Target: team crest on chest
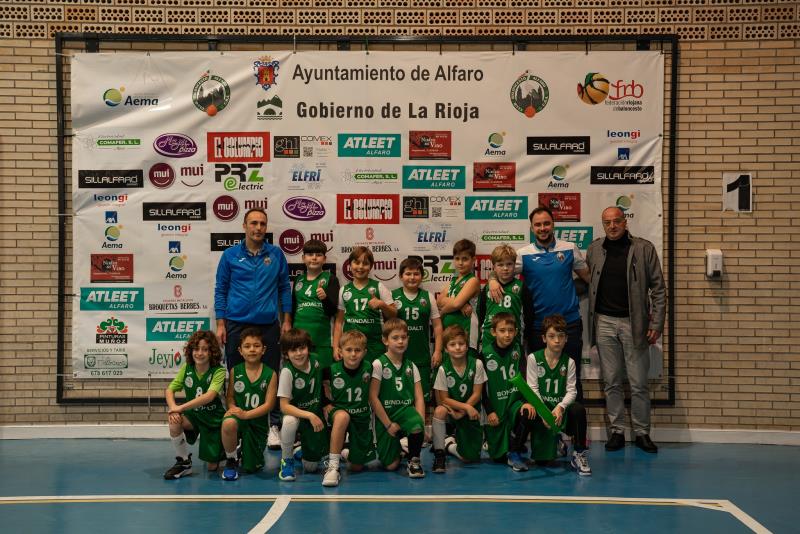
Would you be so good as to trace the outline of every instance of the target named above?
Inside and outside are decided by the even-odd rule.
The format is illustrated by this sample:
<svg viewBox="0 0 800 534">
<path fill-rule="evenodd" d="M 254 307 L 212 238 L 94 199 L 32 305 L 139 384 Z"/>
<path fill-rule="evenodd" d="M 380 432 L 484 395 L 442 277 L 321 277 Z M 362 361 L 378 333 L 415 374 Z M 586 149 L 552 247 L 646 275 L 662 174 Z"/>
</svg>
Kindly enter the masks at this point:
<svg viewBox="0 0 800 534">
<path fill-rule="evenodd" d="M 349 289 L 342 294 L 342 297 L 345 302 L 349 302 L 352 298 L 352 293 Z"/>
<path fill-rule="evenodd" d="M 345 384 L 345 382 L 343 378 L 339 376 L 337 376 L 333 381 L 333 385 L 335 389 L 340 389 L 344 388 Z"/>
<path fill-rule="evenodd" d="M 406 368 L 405 371 L 406 376 L 411 377 L 413 372 L 411 367 L 410 366 Z"/>
<path fill-rule="evenodd" d="M 518 285 L 514 285 L 512 288 L 512 293 L 517 294 L 518 294 L 520 290 L 520 286 Z"/>
<path fill-rule="evenodd" d="M 402 306 L 402 302 L 398 299 L 399 300 L 394 300 L 394 304 L 397 310 L 400 310 Z"/>
<path fill-rule="evenodd" d="M 306 384 L 305 380 L 301 377 L 297 377 L 294 382 L 294 385 L 296 389 L 302 389 L 304 388 Z"/>
<path fill-rule="evenodd" d="M 242 393 L 243 392 L 245 388 L 245 384 L 241 381 L 236 381 L 234 384 L 234 391 L 238 393 Z"/>
<path fill-rule="evenodd" d="M 188 387 L 193 387 L 193 380 L 191 376 L 186 376 L 184 382 L 184 384 Z"/>
<path fill-rule="evenodd" d="M 566 376 L 567 372 L 566 366 L 562 365 L 559 371 L 561 376 Z"/>
<path fill-rule="evenodd" d="M 266 390 L 267 386 L 267 384 L 266 380 L 263 380 L 260 384 L 260 389 L 262 390 Z"/>
<path fill-rule="evenodd" d="M 428 303 L 426 299 L 425 298 L 421 298 L 420 301 L 420 305 L 424 307 L 427 306 Z"/>
<path fill-rule="evenodd" d="M 520 354 L 519 351 L 515 350 L 514 349 L 511 356 L 513 360 L 517 360 L 520 358 Z"/>
<path fill-rule="evenodd" d="M 302 289 L 304 285 L 302 281 L 298 281 L 296 284 L 296 288 L 297 290 L 301 290 Z"/>
<path fill-rule="evenodd" d="M 368 383 L 371 377 L 370 373 L 366 372 L 362 374 L 362 380 L 364 383 Z"/>
<path fill-rule="evenodd" d="M 565 260 L 565 256 L 564 253 L 559 251 L 556 255 L 556 259 L 560 262 L 562 262 Z"/>
<path fill-rule="evenodd" d="M 391 370 L 387 367 L 384 367 L 382 373 L 383 378 L 388 380 L 389 379 L 391 378 L 392 374 Z"/>
<path fill-rule="evenodd" d="M 486 365 L 488 370 L 492 371 L 496 371 L 498 367 L 498 363 L 495 359 L 490 359 L 487 363 Z"/>
<path fill-rule="evenodd" d="M 537 364 L 537 376 L 540 378 L 544 377 L 546 371 L 545 370 L 543 366 Z"/>
<path fill-rule="evenodd" d="M 455 378 L 452 376 L 447 376 L 447 384 L 448 388 L 451 388 L 455 386 Z"/>
<path fill-rule="evenodd" d="M 268 255 L 267 257 L 265 257 L 263 261 L 264 265 L 270 266 L 269 265 L 271 264 L 272 260 Z"/>
</svg>

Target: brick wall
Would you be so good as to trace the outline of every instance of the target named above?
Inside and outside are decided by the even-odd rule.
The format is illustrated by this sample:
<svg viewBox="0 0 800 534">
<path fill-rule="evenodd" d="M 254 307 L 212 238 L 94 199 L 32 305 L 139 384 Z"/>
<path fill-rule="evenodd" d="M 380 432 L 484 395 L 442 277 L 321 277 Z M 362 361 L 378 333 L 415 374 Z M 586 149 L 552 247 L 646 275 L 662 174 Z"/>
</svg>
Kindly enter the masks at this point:
<svg viewBox="0 0 800 534">
<path fill-rule="evenodd" d="M 0 2 L 0 331 L 0 424 L 126 422 L 163 421 L 163 409 L 144 406 L 61 405 L 55 403 L 57 279 L 57 167 L 56 102 L 53 34 L 58 31 L 155 34 L 296 35 L 612 35 L 671 32 L 680 36 L 679 142 L 676 205 L 677 230 L 675 303 L 676 407 L 655 409 L 654 424 L 660 427 L 800 430 L 800 333 L 796 332 L 800 307 L 800 227 L 800 143 L 795 135 L 800 129 L 800 7 L 797 2 L 710 0 L 99 0 Z M 123 383 L 67 380 L 67 396 L 161 397 L 164 381 Z M 721 213 L 721 173 L 754 171 L 754 214 Z M 705 248 L 721 248 L 726 255 L 723 281 L 708 281 L 703 274 Z M 195 49 L 195 44 L 116 44 L 114 49 Z M 602 409 L 590 412 L 592 424 L 601 424 Z"/>
</svg>

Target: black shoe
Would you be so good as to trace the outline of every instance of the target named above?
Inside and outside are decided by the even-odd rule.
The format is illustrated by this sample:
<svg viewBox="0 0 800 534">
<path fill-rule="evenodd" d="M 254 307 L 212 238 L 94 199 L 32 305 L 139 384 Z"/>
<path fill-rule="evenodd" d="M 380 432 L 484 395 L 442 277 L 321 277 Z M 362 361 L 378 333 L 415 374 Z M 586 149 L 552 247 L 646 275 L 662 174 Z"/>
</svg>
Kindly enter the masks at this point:
<svg viewBox="0 0 800 534">
<path fill-rule="evenodd" d="M 191 452 L 186 460 L 176 456 L 176 463 L 164 474 L 164 478 L 167 480 L 177 479 L 192 474 L 192 469 Z"/>
<path fill-rule="evenodd" d="M 435 450 L 434 453 L 433 469 L 432 469 L 434 473 L 446 473 L 446 455 L 444 450 Z"/>
<path fill-rule="evenodd" d="M 635 445 L 642 450 L 648 453 L 658 453 L 658 448 L 653 442 L 648 434 L 642 434 L 636 436 L 635 441 Z"/>
<path fill-rule="evenodd" d="M 625 448 L 625 438 L 624 434 L 620 433 L 613 432 L 610 436 L 605 445 L 605 451 L 616 451 Z"/>
</svg>

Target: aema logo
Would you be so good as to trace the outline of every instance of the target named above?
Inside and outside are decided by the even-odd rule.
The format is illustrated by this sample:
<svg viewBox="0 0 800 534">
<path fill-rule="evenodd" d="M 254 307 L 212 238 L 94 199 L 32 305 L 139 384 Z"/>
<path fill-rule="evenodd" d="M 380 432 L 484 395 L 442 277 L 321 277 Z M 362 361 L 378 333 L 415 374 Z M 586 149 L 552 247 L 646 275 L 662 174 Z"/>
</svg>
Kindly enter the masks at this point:
<svg viewBox="0 0 800 534">
<path fill-rule="evenodd" d="M 586 251 L 593 239 L 593 227 L 589 226 L 573 226 L 571 227 L 556 227 L 554 230 L 554 236 L 558 239 L 575 243 L 579 249 Z"/>
<path fill-rule="evenodd" d="M 107 287 L 80 288 L 80 310 L 85 311 L 96 311 L 117 310 L 140 311 L 144 311 L 144 288 L 138 287 L 119 288 Z"/>
<path fill-rule="evenodd" d="M 465 218 L 468 220 L 523 220 L 527 219 L 528 207 L 528 198 L 525 196 L 466 196 L 465 203 Z"/>
<path fill-rule="evenodd" d="M 146 341 L 155 341 L 164 342 L 181 341 L 189 339 L 194 332 L 201 330 L 210 330 L 210 319 L 205 317 L 201 318 L 191 317 L 172 317 L 170 318 L 146 318 Z"/>
<path fill-rule="evenodd" d="M 411 166 L 403 165 L 403 188 L 408 189 L 465 189 L 465 166 Z"/>
<path fill-rule="evenodd" d="M 401 157 L 401 143 L 399 134 L 362 134 L 340 133 L 338 136 L 338 157 Z"/>
<path fill-rule="evenodd" d="M 123 95 L 126 90 L 124 86 L 117 88 L 110 88 L 105 91 L 102 96 L 103 100 L 108 107 L 116 107 L 120 105 L 132 107 L 153 107 L 158 106 L 158 98 L 151 95 Z"/>
</svg>

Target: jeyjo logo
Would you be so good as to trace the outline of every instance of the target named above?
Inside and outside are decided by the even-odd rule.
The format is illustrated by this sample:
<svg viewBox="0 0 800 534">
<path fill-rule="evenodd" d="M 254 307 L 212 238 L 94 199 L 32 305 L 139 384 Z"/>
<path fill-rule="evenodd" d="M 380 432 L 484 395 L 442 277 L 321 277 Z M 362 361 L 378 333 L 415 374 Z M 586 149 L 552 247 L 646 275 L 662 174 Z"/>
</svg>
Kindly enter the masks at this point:
<svg viewBox="0 0 800 534">
<path fill-rule="evenodd" d="M 533 118 L 535 115 L 543 110 L 549 101 L 549 90 L 547 85 L 543 79 L 526 71 L 516 79 L 510 90 L 510 100 L 515 109 L 529 118 Z"/>
<path fill-rule="evenodd" d="M 337 223 L 342 224 L 399 224 L 400 200 L 398 194 L 337 194 Z"/>
<path fill-rule="evenodd" d="M 239 163 L 270 162 L 270 132 L 207 132 L 207 161 L 212 162 L 235 162 Z"/>
<path fill-rule="evenodd" d="M 212 205 L 213 212 L 217 218 L 225 222 L 233 221 L 237 216 L 239 212 L 239 205 L 235 198 L 229 195 L 222 195 L 215 199 Z"/>
</svg>

